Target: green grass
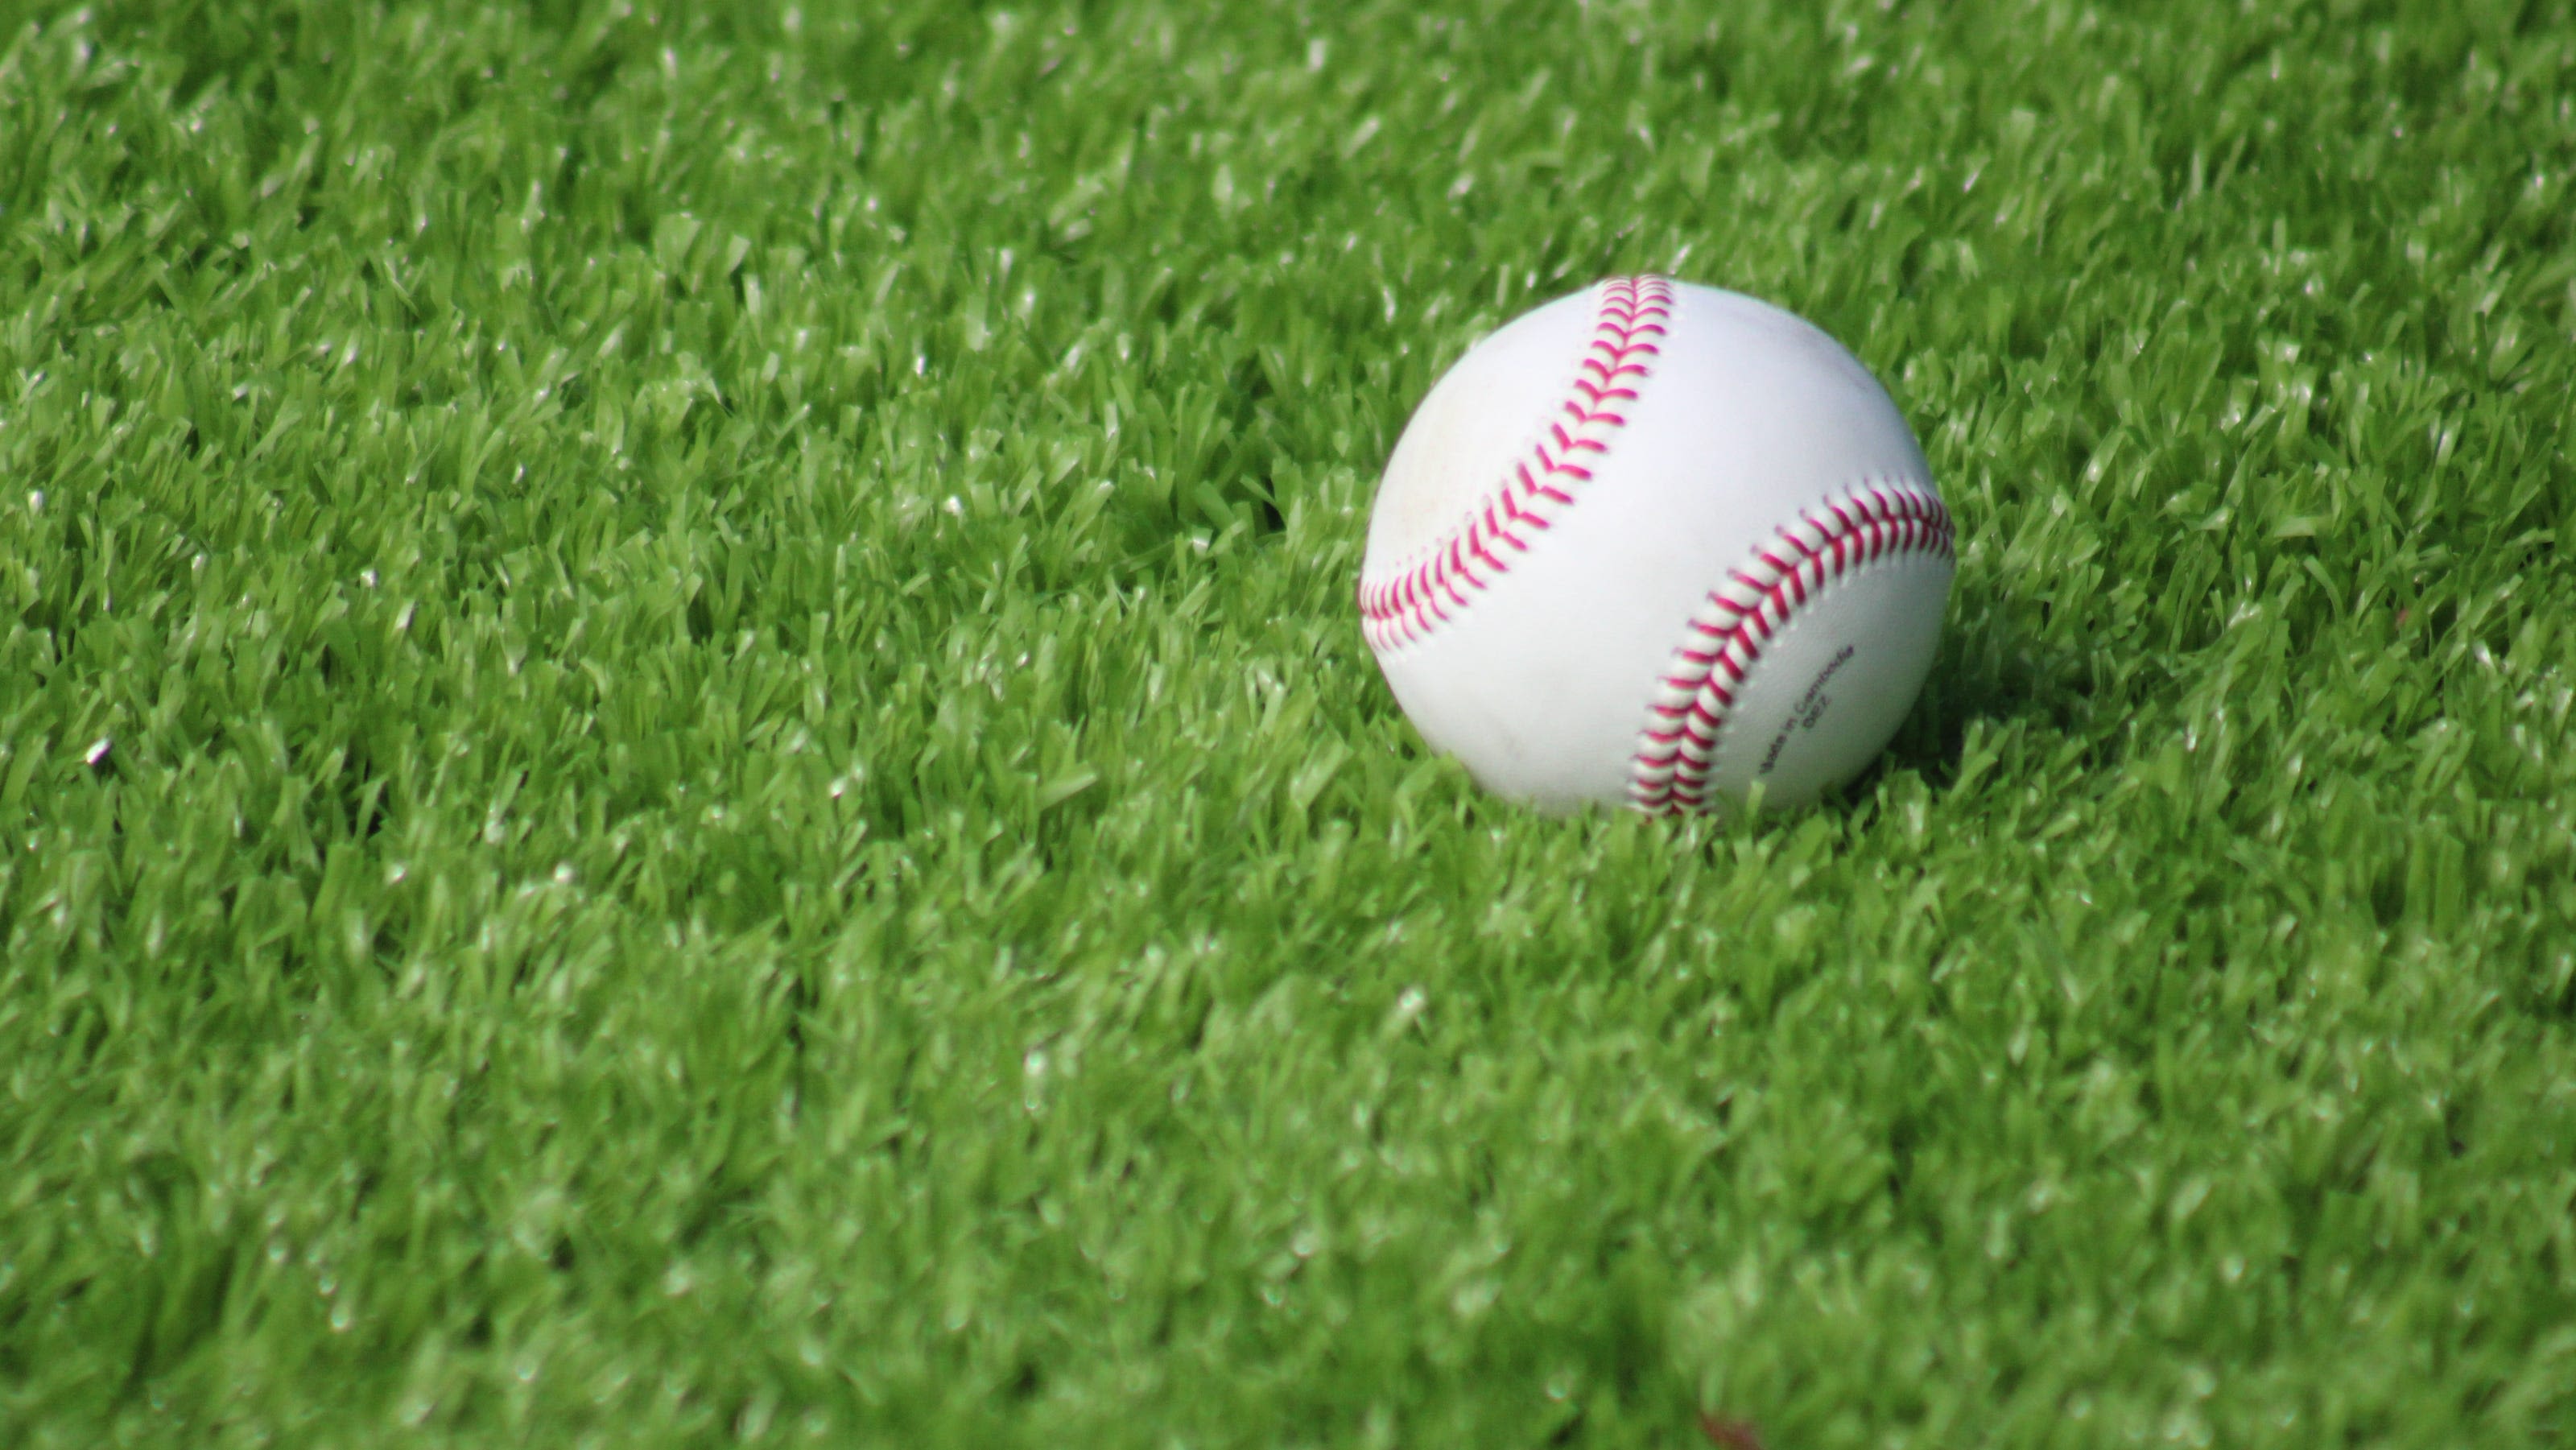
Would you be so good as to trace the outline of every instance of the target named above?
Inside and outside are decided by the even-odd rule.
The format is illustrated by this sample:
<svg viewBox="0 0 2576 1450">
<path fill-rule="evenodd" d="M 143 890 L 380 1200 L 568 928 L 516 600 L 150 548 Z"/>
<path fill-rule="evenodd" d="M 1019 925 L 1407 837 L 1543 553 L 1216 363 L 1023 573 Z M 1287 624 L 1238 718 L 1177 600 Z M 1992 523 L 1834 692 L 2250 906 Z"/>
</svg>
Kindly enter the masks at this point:
<svg viewBox="0 0 2576 1450">
<path fill-rule="evenodd" d="M 1706 1410 L 1797 1446 L 2564 1446 L 2576 1428 L 2576 463 L 2576 18 L 2565 3 L 2007 4 L 1490 5 L 1436 19 L 1412 3 L 756 6 L 0 2 L 0 1441 L 13 1445 L 812 1444 L 1686 1447 Z M 1612 270 L 1732 285 L 1811 315 L 1878 369 L 1915 423 L 1963 532 L 1959 579 L 1936 676 L 1885 764 L 1828 809 L 1755 821 L 1542 820 L 1486 799 L 1410 735 L 1362 647 L 1350 598 L 1375 470 L 1437 369 L 1497 321 Z"/>
</svg>

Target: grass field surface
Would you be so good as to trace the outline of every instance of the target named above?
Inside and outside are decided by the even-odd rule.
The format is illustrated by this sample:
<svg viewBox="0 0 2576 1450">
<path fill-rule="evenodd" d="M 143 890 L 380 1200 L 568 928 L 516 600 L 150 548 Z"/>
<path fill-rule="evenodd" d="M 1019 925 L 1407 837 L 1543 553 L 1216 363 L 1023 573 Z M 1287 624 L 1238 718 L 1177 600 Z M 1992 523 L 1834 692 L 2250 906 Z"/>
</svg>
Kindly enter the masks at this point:
<svg viewBox="0 0 2576 1450">
<path fill-rule="evenodd" d="M 2565 3 L 1244 5 L 37 3 L 0 9 L 0 1443 L 17 1446 L 942 1444 L 984 1446 L 2540 1446 L 2576 1443 L 2576 472 L 2576 16 Z M 1492 801 L 1410 733 L 1362 646 L 1351 595 L 1376 470 L 1429 381 L 1483 331 L 1600 276 L 1641 269 L 1745 290 L 1813 317 L 1878 370 L 1915 426 L 1961 529 L 1958 585 L 1934 678 L 1884 763 L 1823 809 L 1747 820 L 1545 819 Z"/>
</svg>

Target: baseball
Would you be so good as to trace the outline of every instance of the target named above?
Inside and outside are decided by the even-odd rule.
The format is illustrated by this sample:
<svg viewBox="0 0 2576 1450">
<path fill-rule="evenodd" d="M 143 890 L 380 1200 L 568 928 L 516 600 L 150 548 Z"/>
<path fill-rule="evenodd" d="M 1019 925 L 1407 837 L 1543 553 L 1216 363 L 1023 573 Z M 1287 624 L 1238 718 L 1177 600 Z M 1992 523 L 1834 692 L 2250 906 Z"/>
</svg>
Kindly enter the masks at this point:
<svg viewBox="0 0 2576 1450">
<path fill-rule="evenodd" d="M 1952 526 L 1915 439 L 1884 389 L 1849 352 L 1805 320 L 1742 294 L 1650 276 L 1610 280 L 1527 313 L 1476 344 L 1432 387 L 1397 442 L 1375 498 L 1358 595 L 1365 636 L 1398 702 L 1425 739 L 1499 794 L 1557 812 L 1614 802 L 1653 812 L 1714 810 L 1720 801 L 1799 806 L 1856 775 L 1884 748 L 1918 694 L 1934 654 L 1953 569 Z"/>
</svg>

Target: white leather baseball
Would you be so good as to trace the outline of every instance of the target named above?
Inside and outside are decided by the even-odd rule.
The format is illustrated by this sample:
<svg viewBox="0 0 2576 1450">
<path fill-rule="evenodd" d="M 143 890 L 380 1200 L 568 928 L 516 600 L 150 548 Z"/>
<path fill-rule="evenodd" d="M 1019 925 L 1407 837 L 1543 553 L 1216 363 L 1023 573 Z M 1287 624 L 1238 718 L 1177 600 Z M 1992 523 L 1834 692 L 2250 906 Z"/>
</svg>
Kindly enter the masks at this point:
<svg viewBox="0 0 2576 1450">
<path fill-rule="evenodd" d="M 1854 357 L 1809 322 L 1742 294 L 1650 277 L 1613 279 L 1525 314 L 1477 344 L 1433 386 L 1397 443 L 1376 496 L 1359 590 L 1364 632 L 1399 703 L 1429 744 L 1460 759 L 1488 789 L 1553 810 L 1620 802 L 1653 812 L 1712 809 L 1720 799 L 1795 806 L 1852 777 L 1882 750 L 1916 698 L 1933 658 L 1953 568 L 1951 525 L 1920 449 L 1888 395 Z"/>
</svg>

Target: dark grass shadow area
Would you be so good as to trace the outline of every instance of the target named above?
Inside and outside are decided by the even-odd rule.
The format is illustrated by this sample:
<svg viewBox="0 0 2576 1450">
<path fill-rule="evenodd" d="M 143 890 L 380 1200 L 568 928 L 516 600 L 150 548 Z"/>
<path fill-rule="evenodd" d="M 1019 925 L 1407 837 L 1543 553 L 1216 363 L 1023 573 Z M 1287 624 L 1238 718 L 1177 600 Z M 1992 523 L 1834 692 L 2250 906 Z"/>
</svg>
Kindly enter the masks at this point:
<svg viewBox="0 0 2576 1450">
<path fill-rule="evenodd" d="M 1953 592 L 1954 615 L 1944 632 L 1937 657 L 1915 704 L 1882 756 L 1843 790 L 1846 799 L 1862 798 L 1889 772 L 1914 771 L 1937 791 L 1956 782 L 1970 729 L 1977 721 L 2037 723 L 2063 729 L 2075 728 L 2087 714 L 2094 683 L 2077 661 L 2043 643 L 2040 603 L 2005 595 L 1968 600 L 1965 590 Z"/>
</svg>

